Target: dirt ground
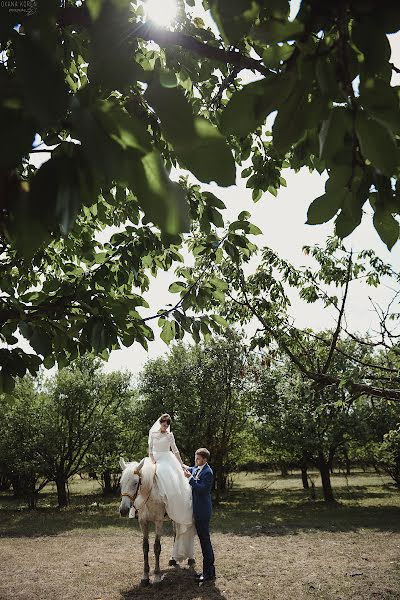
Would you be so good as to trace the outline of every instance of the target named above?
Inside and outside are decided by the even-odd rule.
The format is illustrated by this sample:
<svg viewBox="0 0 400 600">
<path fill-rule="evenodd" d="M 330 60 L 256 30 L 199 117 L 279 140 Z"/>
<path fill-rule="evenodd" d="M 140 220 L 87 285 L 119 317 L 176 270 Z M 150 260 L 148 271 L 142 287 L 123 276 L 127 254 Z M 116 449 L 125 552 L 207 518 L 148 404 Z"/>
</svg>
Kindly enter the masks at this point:
<svg viewBox="0 0 400 600">
<path fill-rule="evenodd" d="M 229 496 L 214 512 L 212 537 L 216 556 L 217 578 L 215 584 L 196 585 L 188 567 L 174 568 L 167 566 L 172 542 L 169 525 L 163 540 L 161 567 L 164 577 L 161 584 L 140 588 L 142 569 L 141 537 L 136 521 L 120 519 L 116 512 L 118 504 L 115 498 L 102 505 L 101 496 L 76 495 L 78 503 L 63 511 L 56 511 L 50 494 L 40 510 L 33 512 L 16 506 L 10 498 L 1 497 L 0 506 L 0 600 L 204 600 L 307 600 L 400 600 L 400 495 L 390 484 L 372 475 L 368 480 L 353 478 L 350 484 L 338 477 L 335 484 L 340 503 L 330 508 L 322 502 L 310 503 L 298 486 L 298 477 L 281 481 L 276 478 L 258 475 L 251 478 L 243 477 Z M 197 570 L 201 570 L 201 552 L 196 546 Z"/>
<path fill-rule="evenodd" d="M 124 531 L 92 532 L 88 531 L 70 532 L 50 537 L 7 539 L 1 539 L 0 600 L 124 600 L 161 598 L 165 599 L 190 600 L 210 599 L 279 600 L 314 598 L 321 600 L 400 600 L 400 534 L 360 531 L 356 533 L 307 533 L 276 535 L 241 536 L 217 533 L 213 537 L 218 575 L 215 585 L 205 584 L 200 588 L 196 585 L 188 568 L 168 568 L 168 550 L 171 546 L 171 537 L 164 538 L 162 565 L 164 579 L 160 585 L 144 589 L 140 587 L 142 566 L 141 539 L 137 531 Z"/>
</svg>

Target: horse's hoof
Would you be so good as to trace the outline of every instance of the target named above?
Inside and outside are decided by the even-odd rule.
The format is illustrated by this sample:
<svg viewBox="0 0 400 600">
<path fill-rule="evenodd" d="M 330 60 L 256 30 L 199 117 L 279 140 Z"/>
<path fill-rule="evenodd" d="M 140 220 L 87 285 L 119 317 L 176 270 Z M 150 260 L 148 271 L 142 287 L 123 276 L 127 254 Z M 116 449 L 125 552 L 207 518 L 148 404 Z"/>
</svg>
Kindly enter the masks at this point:
<svg viewBox="0 0 400 600">
<path fill-rule="evenodd" d="M 163 577 L 159 575 L 155 575 L 153 581 L 153 585 L 160 585 L 162 583 Z"/>
<path fill-rule="evenodd" d="M 168 566 L 177 566 L 178 563 L 177 562 L 175 559 L 170 559 L 168 564 L 170 565 Z"/>
<path fill-rule="evenodd" d="M 190 567 L 194 567 L 194 566 L 196 563 L 195 559 L 188 559 L 188 566 Z"/>
<path fill-rule="evenodd" d="M 142 579 L 140 583 L 141 588 L 142 587 L 146 587 L 150 585 L 150 580 L 148 579 Z"/>
</svg>

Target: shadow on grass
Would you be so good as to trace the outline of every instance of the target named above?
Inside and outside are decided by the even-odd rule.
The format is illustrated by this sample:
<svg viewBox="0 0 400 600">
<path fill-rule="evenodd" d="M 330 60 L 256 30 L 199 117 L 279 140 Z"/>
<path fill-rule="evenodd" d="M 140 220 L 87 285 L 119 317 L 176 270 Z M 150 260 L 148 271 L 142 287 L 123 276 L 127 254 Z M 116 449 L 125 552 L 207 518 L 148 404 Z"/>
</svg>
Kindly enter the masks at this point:
<svg viewBox="0 0 400 600">
<path fill-rule="evenodd" d="M 215 508 L 211 528 L 215 532 L 255 536 L 281 536 L 316 530 L 335 532 L 348 532 L 360 529 L 372 529 L 391 532 L 400 532 L 400 492 L 394 488 L 383 484 L 343 486 L 335 490 L 339 503 L 329 506 L 321 500 L 309 501 L 309 492 L 301 489 L 283 489 L 267 487 L 251 487 L 244 482 L 229 492 Z M 71 497 L 71 506 L 61 510 L 55 508 L 56 498 L 51 492 L 41 498 L 40 508 L 34 511 L 19 506 L 18 502 L 5 494 L 0 494 L 0 537 L 31 537 L 55 535 L 76 529 L 89 530 L 102 530 L 110 528 L 140 532 L 138 522 L 121 518 L 118 513 L 119 497 L 105 497 L 100 494 L 82 495 L 76 494 Z M 164 535 L 172 535 L 171 523 L 165 523 Z"/>
<path fill-rule="evenodd" d="M 121 600 L 150 600 L 162 598 L 164 600 L 194 600 L 222 600 L 226 600 L 226 596 L 221 593 L 218 587 L 218 580 L 214 583 L 206 583 L 200 586 L 195 582 L 192 570 L 176 568 L 176 569 L 162 572 L 163 579 L 160 584 L 155 584 L 145 587 L 137 585 L 130 589 L 121 592 Z"/>
</svg>

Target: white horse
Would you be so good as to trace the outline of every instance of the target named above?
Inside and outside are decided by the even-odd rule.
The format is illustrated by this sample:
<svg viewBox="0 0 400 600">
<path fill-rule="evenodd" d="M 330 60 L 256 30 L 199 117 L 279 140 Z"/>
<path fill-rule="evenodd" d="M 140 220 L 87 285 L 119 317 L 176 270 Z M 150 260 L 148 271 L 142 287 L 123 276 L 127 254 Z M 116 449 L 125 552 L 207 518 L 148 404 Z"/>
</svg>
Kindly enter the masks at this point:
<svg viewBox="0 0 400 600">
<path fill-rule="evenodd" d="M 125 463 L 124 459 L 120 458 L 120 465 L 122 472 L 120 485 L 122 497 L 119 510 L 121 516 L 128 516 L 131 509 L 137 509 L 139 523 L 143 536 L 144 573 L 140 585 L 146 585 L 150 584 L 149 551 L 149 524 L 153 521 L 155 528 L 155 534 L 154 551 L 155 555 L 154 584 L 162 581 L 160 569 L 161 538 L 166 510 L 166 506 L 160 494 L 157 482 L 156 473 L 157 466 L 153 464 L 149 458 L 145 458 L 139 477 L 137 470 L 139 463 L 135 462 Z M 195 563 L 194 559 L 189 559 L 188 564 L 191 568 Z M 172 559 L 168 562 L 172 566 L 178 564 Z"/>
</svg>

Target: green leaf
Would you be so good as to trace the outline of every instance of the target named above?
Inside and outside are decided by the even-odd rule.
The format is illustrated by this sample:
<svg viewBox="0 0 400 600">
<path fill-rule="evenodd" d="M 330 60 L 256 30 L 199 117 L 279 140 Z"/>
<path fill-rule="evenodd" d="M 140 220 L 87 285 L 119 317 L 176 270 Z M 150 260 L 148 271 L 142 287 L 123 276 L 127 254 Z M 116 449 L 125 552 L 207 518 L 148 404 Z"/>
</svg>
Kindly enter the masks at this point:
<svg viewBox="0 0 400 600">
<path fill-rule="evenodd" d="M 304 24 L 297 20 L 289 21 L 284 21 L 276 19 L 270 19 L 270 20 L 255 27 L 252 31 L 252 36 L 255 38 L 268 44 L 272 44 L 289 40 L 294 40 L 304 31 Z"/>
<path fill-rule="evenodd" d="M 97 20 L 101 12 L 103 4 L 104 4 L 104 0 L 86 0 L 86 5 L 88 9 L 90 16 L 93 21 Z"/>
<path fill-rule="evenodd" d="M 286 101 L 279 110 L 274 122 L 272 129 L 274 145 L 279 153 L 283 155 L 290 150 L 291 146 L 301 138 L 305 132 L 307 127 L 308 93 L 300 82 L 294 89 Z"/>
<path fill-rule="evenodd" d="M 356 118 L 356 132 L 360 143 L 361 151 L 364 157 L 370 160 L 372 164 L 386 175 L 391 176 L 396 172 L 399 162 L 399 155 L 395 139 L 393 135 L 385 126 L 373 119 L 368 117 L 364 111 L 358 111 Z"/>
<path fill-rule="evenodd" d="M 35 328 L 32 335 L 29 340 L 30 344 L 35 352 L 44 356 L 48 356 L 52 351 L 52 346 L 51 337 L 45 332 L 39 328 Z"/>
<path fill-rule="evenodd" d="M 344 138 L 347 133 L 351 132 L 352 124 L 351 117 L 348 110 L 342 107 L 335 107 L 330 111 L 328 119 L 323 121 L 319 134 L 320 154 L 320 158 L 325 159 L 332 157 L 344 146 Z"/>
<path fill-rule="evenodd" d="M 225 326 L 223 327 L 228 327 L 228 323 L 225 318 L 217 314 L 212 314 L 214 315 L 211 315 L 214 320 L 215 321 L 220 325 Z"/>
<path fill-rule="evenodd" d="M 99 101 L 97 113 L 96 113 L 103 128 L 113 140 L 115 140 L 123 149 L 130 148 L 139 151 L 142 155 L 151 151 L 151 139 L 144 123 L 113 102 L 107 101 Z"/>
<path fill-rule="evenodd" d="M 68 105 L 68 90 L 64 80 L 63 66 L 56 59 L 56 53 L 52 53 L 39 41 L 31 39 L 28 35 L 18 35 L 15 40 L 16 60 L 19 75 L 23 88 L 25 104 L 28 111 L 37 119 L 41 126 L 46 128 L 57 122 L 66 114 Z"/>
<path fill-rule="evenodd" d="M 191 107 L 183 92 L 182 88 L 178 87 L 172 88 L 165 88 L 155 79 L 148 87 L 145 94 L 145 98 L 156 111 L 161 121 L 162 129 L 164 137 L 176 148 L 185 148 L 196 136 L 193 112 Z"/>
<path fill-rule="evenodd" d="M 179 282 L 174 282 L 169 286 L 168 291 L 172 293 L 179 293 L 185 290 L 186 290 L 187 286 L 185 283 Z"/>
<path fill-rule="evenodd" d="M 236 168 L 234 159 L 225 139 L 214 126 L 205 119 L 198 117 L 195 121 L 196 138 L 191 145 L 187 145 L 184 149 L 178 151 L 182 159 L 182 164 L 190 170 L 200 181 L 208 183 L 215 182 L 218 186 L 226 187 L 235 184 L 236 178 Z"/>
<path fill-rule="evenodd" d="M 160 335 L 161 339 L 168 345 L 174 339 L 175 335 L 175 323 L 176 322 L 172 321 L 165 320 L 163 325 L 161 334 Z"/>
<path fill-rule="evenodd" d="M 286 43 L 281 45 L 275 45 L 268 48 L 263 52 L 262 58 L 265 65 L 270 68 L 277 68 L 281 62 L 286 61 L 292 54 L 295 48 L 294 44 L 291 45 Z"/>
<path fill-rule="evenodd" d="M 315 199 L 310 205 L 308 210 L 306 223 L 312 225 L 324 223 L 333 218 L 342 206 L 345 197 L 348 192 L 345 188 L 329 194 L 327 193 Z"/>
<path fill-rule="evenodd" d="M 100 13 L 90 28 L 90 39 L 88 69 L 88 77 L 90 82 L 96 85 L 109 90 L 127 90 L 135 81 L 139 69 L 135 59 L 136 41 L 132 33 L 131 15 L 128 3 L 124 1 L 118 7 L 112 2 L 104 2 Z M 92 3 L 91 11 L 93 15 L 93 3 Z"/>
<path fill-rule="evenodd" d="M 162 71 L 160 74 L 160 85 L 166 88 L 173 88 L 177 87 L 178 83 L 177 80 L 176 75 L 174 72 L 170 71 Z"/>
<path fill-rule="evenodd" d="M 345 196 L 345 203 L 335 222 L 335 234 L 342 239 L 346 237 L 353 232 L 356 227 L 361 223 L 362 217 L 362 204 L 357 201 L 357 197 L 349 193 Z"/>
<path fill-rule="evenodd" d="M 189 230 L 189 208 L 184 190 L 177 184 L 171 181 L 168 176 L 163 162 L 159 153 L 155 150 L 144 156 L 139 163 L 132 165 L 131 186 L 138 199 L 139 203 L 145 212 L 147 219 L 160 226 L 162 230 L 170 234 L 174 234 Z"/>
<path fill-rule="evenodd" d="M 181 164 L 192 172 L 200 181 L 209 183 L 214 180 L 218 185 L 225 186 L 234 185 L 236 177 L 236 171 L 234 159 L 225 139 L 211 123 L 204 118 L 200 117 L 194 118 L 192 109 L 181 88 L 165 88 L 155 81 L 148 88 L 145 94 L 146 98 L 156 111 L 160 119 L 164 137 L 172 144 Z"/>
<path fill-rule="evenodd" d="M 379 77 L 370 77 L 361 79 L 360 86 L 360 101 L 369 114 L 378 121 L 390 128 L 395 133 L 400 133 L 400 107 L 399 96 L 396 89 L 391 87 L 390 83 Z"/>
<path fill-rule="evenodd" d="M 364 55 L 364 61 L 363 66 L 369 74 L 374 74 L 379 73 L 384 67 L 390 59 L 391 51 L 388 39 L 385 33 L 373 19 L 366 18 L 359 21 L 354 22 L 351 35 L 354 42 Z"/>
<path fill-rule="evenodd" d="M 391 214 L 388 210 L 383 210 L 377 208 L 374 214 L 373 219 L 373 223 L 375 228 L 383 242 L 384 242 L 390 251 L 394 245 L 397 241 L 399 237 L 399 224 L 395 218 Z"/>
<path fill-rule="evenodd" d="M 106 327 L 103 319 L 95 317 L 91 319 L 88 323 L 88 328 L 89 340 L 91 345 L 94 350 L 98 353 L 102 352 L 107 346 L 107 336 Z"/>
<path fill-rule="evenodd" d="M 285 73 L 280 75 L 273 75 L 262 80 L 250 83 L 234 94 L 221 115 L 220 128 L 224 135 L 234 135 L 240 137 L 245 137 L 263 123 L 268 115 L 284 103 L 296 81 L 292 73 Z"/>
<path fill-rule="evenodd" d="M 209 0 L 212 17 L 216 24 L 224 40 L 228 44 L 235 44 L 248 32 L 252 24 L 258 16 L 259 8 L 256 3 L 251 0 Z"/>
</svg>

